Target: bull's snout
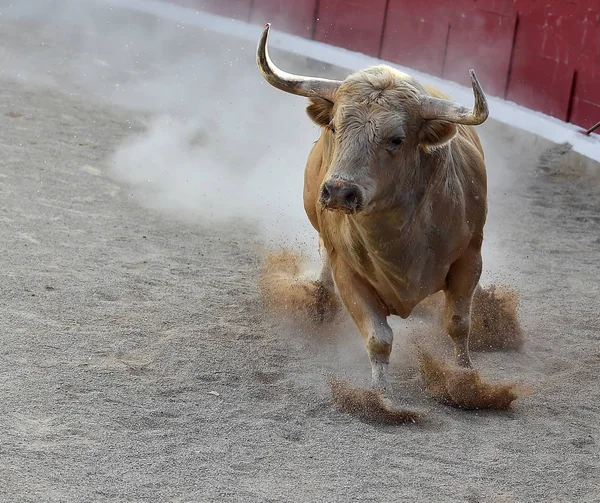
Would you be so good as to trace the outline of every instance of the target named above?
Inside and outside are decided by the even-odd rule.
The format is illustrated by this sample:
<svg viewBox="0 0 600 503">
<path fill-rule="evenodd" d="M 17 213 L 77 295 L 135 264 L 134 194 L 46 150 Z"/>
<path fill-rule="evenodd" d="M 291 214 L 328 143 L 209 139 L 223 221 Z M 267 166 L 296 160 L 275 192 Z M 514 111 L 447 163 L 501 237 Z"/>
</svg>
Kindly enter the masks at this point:
<svg viewBox="0 0 600 503">
<path fill-rule="evenodd" d="M 328 210 L 340 210 L 349 213 L 355 213 L 361 210 L 363 205 L 363 197 L 362 192 L 359 186 L 351 182 L 340 180 L 330 180 L 323 183 L 321 190 L 320 199 L 321 204 Z"/>
</svg>

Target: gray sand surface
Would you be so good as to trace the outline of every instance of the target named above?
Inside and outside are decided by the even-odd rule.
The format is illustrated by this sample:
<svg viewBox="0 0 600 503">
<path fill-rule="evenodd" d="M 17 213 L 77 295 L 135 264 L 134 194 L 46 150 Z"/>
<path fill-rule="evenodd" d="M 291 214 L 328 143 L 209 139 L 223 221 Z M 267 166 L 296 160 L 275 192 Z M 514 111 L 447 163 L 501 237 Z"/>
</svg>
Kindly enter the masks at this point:
<svg viewBox="0 0 600 503">
<path fill-rule="evenodd" d="M 263 241 L 279 244 L 295 237 L 314 251 L 317 244 L 301 209 L 302 169 L 317 132 L 304 114 L 305 100 L 280 93 L 263 83 L 254 63 L 254 45 L 136 14 L 48 1 L 42 16 L 31 16 L 42 3 L 31 1 L 29 14 L 0 1 L 0 258 L 0 502 L 108 501 L 361 502 L 423 501 L 514 502 L 600 501 L 600 319 L 598 314 L 600 275 L 600 204 L 598 182 L 567 174 L 559 154 L 536 168 L 549 143 L 490 121 L 479 128 L 488 154 L 490 209 L 486 230 L 485 281 L 509 285 L 520 291 L 520 314 L 527 341 L 521 352 L 475 353 L 474 363 L 490 379 L 510 379 L 533 387 L 533 394 L 516 401 L 510 413 L 466 412 L 443 406 L 427 396 L 406 341 L 414 329 L 427 341 L 432 327 L 414 320 L 394 320 L 395 342 L 391 368 L 394 400 L 426 414 L 424 425 L 389 427 L 372 426 L 333 409 L 327 379 L 333 375 L 364 387 L 371 373 L 359 333 L 347 319 L 325 333 L 307 333 L 284 321 L 271 319 L 260 309 L 257 279 Z M 272 50 L 276 62 L 290 71 L 339 76 L 345 72 Z"/>
</svg>

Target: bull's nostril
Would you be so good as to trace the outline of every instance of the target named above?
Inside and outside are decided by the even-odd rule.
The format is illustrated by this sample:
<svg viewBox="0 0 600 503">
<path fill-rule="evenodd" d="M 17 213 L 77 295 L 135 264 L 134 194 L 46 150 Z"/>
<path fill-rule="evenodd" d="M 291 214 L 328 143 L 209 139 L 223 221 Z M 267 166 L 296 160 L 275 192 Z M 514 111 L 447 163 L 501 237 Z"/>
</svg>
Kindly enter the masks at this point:
<svg viewBox="0 0 600 503">
<path fill-rule="evenodd" d="M 352 190 L 345 195 L 344 200 L 345 205 L 349 208 L 356 208 L 358 205 L 358 201 L 359 197 L 357 192 L 354 190 Z"/>
<path fill-rule="evenodd" d="M 330 200 L 331 195 L 329 190 L 327 186 L 325 185 L 324 185 L 321 192 L 321 197 L 322 201 L 327 202 Z"/>
</svg>

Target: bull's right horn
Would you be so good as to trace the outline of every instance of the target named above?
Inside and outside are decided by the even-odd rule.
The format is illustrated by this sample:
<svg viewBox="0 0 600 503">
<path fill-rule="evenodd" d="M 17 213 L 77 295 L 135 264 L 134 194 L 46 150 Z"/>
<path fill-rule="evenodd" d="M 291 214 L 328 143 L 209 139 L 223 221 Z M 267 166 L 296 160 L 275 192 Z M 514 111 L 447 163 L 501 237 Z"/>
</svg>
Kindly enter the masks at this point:
<svg viewBox="0 0 600 503">
<path fill-rule="evenodd" d="M 335 94 L 342 82 L 333 80 L 311 77 L 299 76 L 285 72 L 278 68 L 271 60 L 268 53 L 267 45 L 270 23 L 266 23 L 265 27 L 258 45 L 257 52 L 257 64 L 265 80 L 275 87 L 283 91 L 293 94 L 306 97 L 319 97 L 333 102 Z"/>
<path fill-rule="evenodd" d="M 486 121 L 489 114 L 487 102 L 485 95 L 474 71 L 471 68 L 470 73 L 475 101 L 475 105 L 473 109 L 466 108 L 453 101 L 426 96 L 421 98 L 421 117 L 425 119 L 432 119 L 443 120 L 457 124 L 468 125 L 479 125 Z"/>
</svg>

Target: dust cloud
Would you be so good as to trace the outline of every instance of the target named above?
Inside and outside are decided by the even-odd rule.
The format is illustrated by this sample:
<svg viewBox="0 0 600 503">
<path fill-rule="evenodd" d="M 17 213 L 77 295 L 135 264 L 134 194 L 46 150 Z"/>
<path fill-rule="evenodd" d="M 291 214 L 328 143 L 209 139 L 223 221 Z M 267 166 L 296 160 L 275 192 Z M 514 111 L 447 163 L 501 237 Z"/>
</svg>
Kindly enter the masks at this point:
<svg viewBox="0 0 600 503">
<path fill-rule="evenodd" d="M 528 387 L 521 387 L 513 383 L 494 383 L 486 381 L 477 369 L 465 369 L 440 360 L 431 354 L 420 350 L 418 354 L 421 374 L 427 391 L 434 397 L 446 405 L 469 410 L 487 409 L 492 410 L 507 410 L 513 401 L 531 391 Z"/>
<path fill-rule="evenodd" d="M 497 285 L 493 284 L 485 287 L 478 287 L 474 293 L 471 316 L 471 330 L 469 340 L 469 348 L 473 351 L 481 351 L 520 350 L 524 343 L 524 336 L 519 317 L 519 292 L 515 289 L 505 285 Z M 445 331 L 443 318 L 445 298 L 443 292 L 439 292 L 423 300 L 413 311 L 415 316 L 433 322 L 439 331 L 439 337 L 445 340 L 449 337 Z"/>
<path fill-rule="evenodd" d="M 271 251 L 267 253 L 264 265 L 260 277 L 260 289 L 265 307 L 273 312 L 294 318 L 297 323 L 303 323 L 307 322 L 315 324 L 333 321 L 341 308 L 340 298 L 333 292 L 328 292 L 321 283 L 315 280 L 306 257 L 289 249 L 284 249 L 280 251 Z"/>
<path fill-rule="evenodd" d="M 305 217 L 302 201 L 303 173 L 307 155 L 319 132 L 305 114 L 306 100 L 288 95 L 269 86 L 261 77 L 255 62 L 255 43 L 191 29 L 142 14 L 109 8 L 110 3 L 99 0 L 33 0 L 22 4 L 4 2 L 2 15 L 28 22 L 49 37 L 48 46 L 58 37 L 68 41 L 74 52 L 65 56 L 63 72 L 67 74 L 73 92 L 84 92 L 103 101 L 135 110 L 137 123 L 132 124 L 132 134 L 118 145 L 108 164 L 111 176 L 127 185 L 132 195 L 142 204 L 177 218 L 206 225 L 235 223 L 254 228 L 264 244 L 274 247 L 285 244 L 307 252 L 314 262 L 319 257 L 317 236 Z M 22 59 L 6 70 L 24 82 L 48 85 L 53 83 L 43 47 L 27 47 Z M 294 57 L 272 51 L 279 63 L 287 67 L 294 67 Z"/>
<path fill-rule="evenodd" d="M 110 174 L 117 180 L 128 185 L 131 193 L 142 204 L 178 218 L 211 225 L 235 222 L 254 227 L 268 247 L 287 246 L 308 254 L 314 267 L 318 262 L 318 240 L 305 215 L 302 202 L 303 172 L 308 153 L 319 132 L 305 114 L 306 100 L 274 89 L 263 80 L 255 64 L 255 43 L 189 28 L 183 23 L 166 22 L 145 14 L 112 8 L 112 3 L 101 0 L 32 0 L 28 2 L 0 2 L 4 18 L 29 22 L 49 40 L 41 46 L 32 44 L 25 47 L 21 58 L 2 71 L 27 82 L 65 86 L 67 80 L 72 89 L 138 112 L 132 124 L 132 134 L 118 145 L 109 163 Z M 490 126 L 485 124 L 479 128 L 487 157 L 490 194 L 509 190 L 513 181 L 498 149 L 498 139 L 489 142 L 485 135 Z M 496 279 L 505 266 L 496 235 L 486 230 L 484 245 L 484 282 Z M 53 81 L 57 72 L 44 55 L 58 40 L 73 48 L 71 53 L 66 55 L 60 70 L 69 78 Z M 306 60 L 272 49 L 275 61 L 290 71 L 305 71 Z M 502 209 L 491 205 L 490 219 L 501 218 Z M 327 78 L 327 72 L 316 72 Z"/>
<path fill-rule="evenodd" d="M 368 423 L 384 425 L 399 425 L 407 423 L 415 423 L 421 419 L 420 415 L 416 412 L 395 408 L 384 400 L 382 392 L 372 389 L 359 388 L 351 385 L 343 381 L 334 379 L 330 381 L 330 385 L 333 403 L 337 410 L 355 417 L 364 422 Z"/>
</svg>

